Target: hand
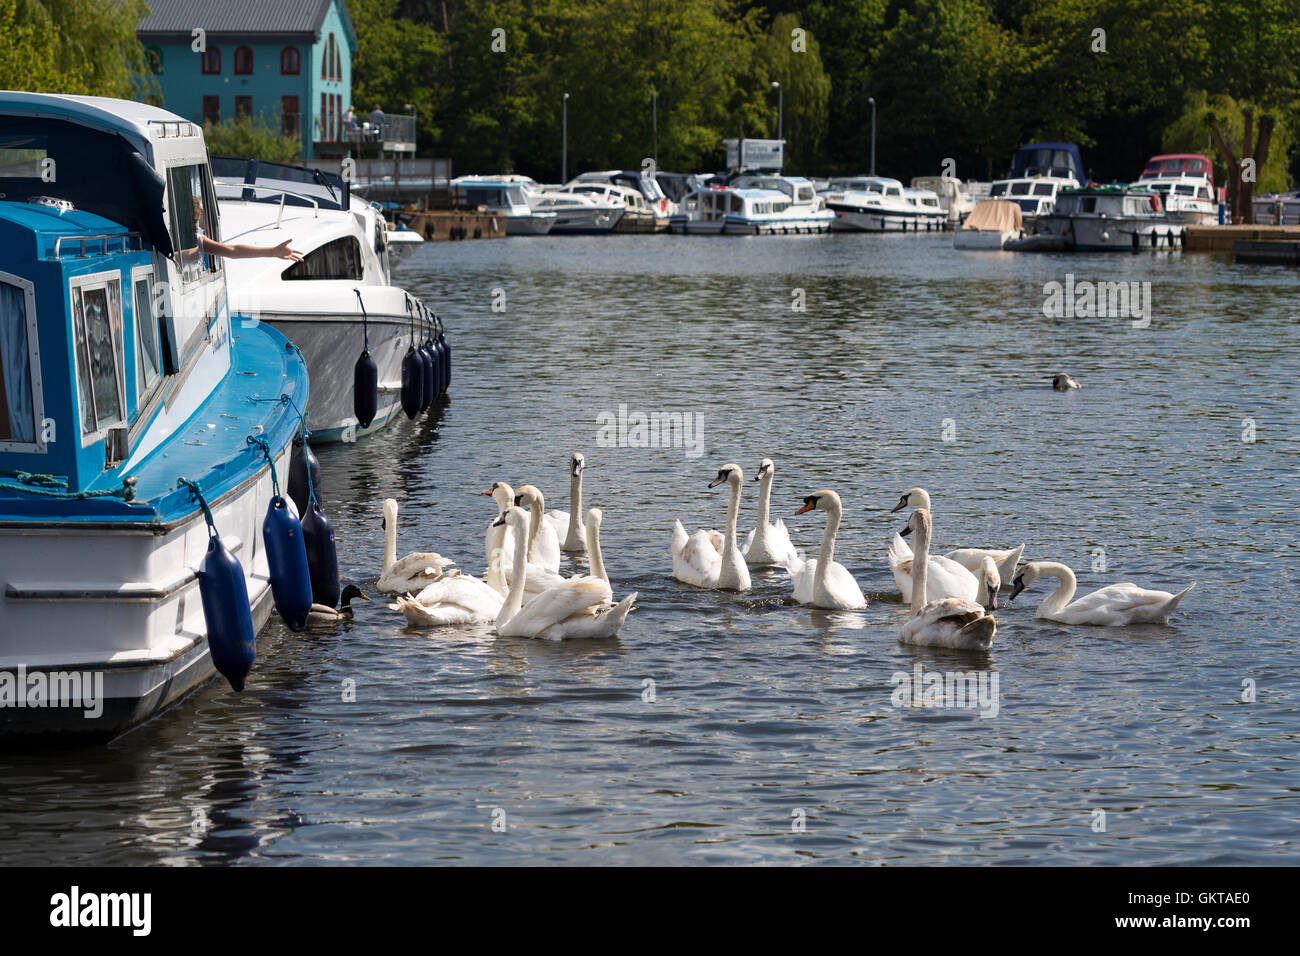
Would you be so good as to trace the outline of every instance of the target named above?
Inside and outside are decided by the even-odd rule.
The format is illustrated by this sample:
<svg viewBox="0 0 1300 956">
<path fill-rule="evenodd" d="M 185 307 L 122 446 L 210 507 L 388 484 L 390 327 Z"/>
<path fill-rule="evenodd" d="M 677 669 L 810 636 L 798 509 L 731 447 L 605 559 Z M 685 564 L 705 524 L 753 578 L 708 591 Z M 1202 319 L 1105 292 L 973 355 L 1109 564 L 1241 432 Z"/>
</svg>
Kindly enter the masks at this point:
<svg viewBox="0 0 1300 956">
<path fill-rule="evenodd" d="M 287 239 L 286 240 L 269 250 L 268 255 L 278 258 L 296 261 L 303 261 L 303 256 L 295 250 L 289 248 L 289 244 L 293 240 Z"/>
</svg>

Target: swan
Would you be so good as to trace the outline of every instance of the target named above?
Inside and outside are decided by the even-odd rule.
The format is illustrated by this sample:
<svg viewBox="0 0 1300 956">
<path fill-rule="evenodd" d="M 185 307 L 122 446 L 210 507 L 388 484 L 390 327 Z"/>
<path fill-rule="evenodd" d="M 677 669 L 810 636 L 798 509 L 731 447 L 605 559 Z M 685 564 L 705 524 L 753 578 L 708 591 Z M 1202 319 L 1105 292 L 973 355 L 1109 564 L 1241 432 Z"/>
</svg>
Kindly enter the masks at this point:
<svg viewBox="0 0 1300 956">
<path fill-rule="evenodd" d="M 637 596 L 635 592 L 613 605 L 610 584 L 602 578 L 591 576 L 574 577 L 539 594 L 523 604 L 526 554 L 518 548 L 514 556 L 510 589 L 496 622 L 497 633 L 505 637 L 526 637 L 553 640 L 612 637 L 618 633 Z M 523 536 L 529 518 L 521 508 L 513 507 L 497 520 L 513 527 L 517 536 Z M 597 527 L 598 522 L 587 524 L 589 533 Z"/>
<path fill-rule="evenodd" d="M 800 604 L 829 609 L 864 609 L 868 602 L 850 572 L 841 564 L 833 560 L 835 540 L 842 513 L 841 499 L 833 490 L 822 490 L 804 498 L 804 504 L 794 514 L 817 510 L 828 512 L 818 558 L 806 562 L 796 555 L 784 563 L 793 580 L 794 600 Z"/>
<path fill-rule="evenodd" d="M 978 572 L 983 557 L 991 556 L 997 565 L 999 576 L 1002 581 L 1009 581 L 1013 578 L 1024 548 L 1023 542 L 1017 549 L 997 549 L 963 548 L 948 552 L 944 557 L 961 565 L 973 573 Z M 932 512 L 929 495 L 923 488 L 913 488 L 903 493 L 898 504 L 891 511 L 896 512 L 910 505 L 915 508 L 922 508 Z M 911 553 L 906 548 L 905 543 L 900 541 L 907 556 Z"/>
<path fill-rule="evenodd" d="M 504 602 L 504 596 L 482 579 L 453 570 L 444 573 L 414 596 L 399 596 L 389 608 L 402 612 L 411 626 L 433 627 L 488 622 L 494 621 Z"/>
<path fill-rule="evenodd" d="M 730 463 L 723 466 L 708 487 L 713 488 L 727 481 L 731 487 L 725 535 L 720 536 L 716 531 L 700 529 L 689 538 L 679 519 L 675 522 L 671 542 L 671 551 L 673 562 L 673 577 L 687 584 L 701 588 L 746 591 L 752 586 L 749 570 L 736 544 L 737 525 L 743 473 L 738 465 Z"/>
<path fill-rule="evenodd" d="M 599 540 L 599 528 L 603 520 L 603 511 L 598 508 L 593 508 L 588 511 L 586 520 L 585 539 L 590 561 L 590 575 L 603 580 L 612 586 L 603 562 L 603 556 Z"/>
<path fill-rule="evenodd" d="M 783 520 L 779 519 L 773 524 L 768 523 L 771 488 L 774 475 L 774 464 L 770 458 L 765 458 L 761 461 L 755 480 L 760 482 L 758 515 L 755 529 L 750 532 L 742 552 L 748 566 L 752 567 L 769 566 L 785 566 L 789 561 L 798 559 Z"/>
<path fill-rule="evenodd" d="M 564 553 L 584 553 L 586 549 L 584 530 L 584 526 L 581 522 L 582 508 L 582 475 L 585 468 L 585 458 L 581 452 L 575 452 L 570 459 L 570 512 L 555 510 L 546 513 L 545 518 L 555 531 L 561 543 L 560 548 Z"/>
<path fill-rule="evenodd" d="M 912 601 L 912 613 L 899 632 L 900 644 L 960 649 L 987 650 L 991 645 L 996 629 L 996 620 L 977 603 L 958 597 L 948 597 L 927 601 L 923 595 L 927 592 L 927 574 L 932 565 L 929 556 L 929 543 L 931 532 L 931 519 L 928 509 L 916 509 L 909 520 L 908 529 L 916 532 L 916 552 L 920 559 L 916 566 L 917 585 Z"/>
<path fill-rule="evenodd" d="M 1129 582 L 1105 586 L 1071 603 L 1077 584 L 1075 574 L 1067 565 L 1055 562 L 1031 562 L 1022 569 L 1013 582 L 1012 599 L 1041 576 L 1052 576 L 1061 581 L 1056 590 L 1042 601 L 1035 612 L 1036 618 L 1069 624 L 1115 626 L 1143 623 L 1166 623 L 1184 596 L 1195 587 L 1195 582 L 1175 595 L 1165 591 L 1143 589 Z"/>
<path fill-rule="evenodd" d="M 398 560 L 396 556 L 398 502 L 392 497 L 384 500 L 382 525 L 385 535 L 385 546 L 383 568 L 376 585 L 378 590 L 384 593 L 401 593 L 418 590 L 455 562 L 433 552 L 414 552 Z"/>
<path fill-rule="evenodd" d="M 504 596 L 509 588 L 504 571 L 512 564 L 515 545 L 513 533 L 508 526 L 497 524 L 495 517 L 489 523 L 485 536 L 485 554 L 487 570 L 485 577 L 487 583 Z M 479 494 L 492 497 L 498 508 L 498 517 L 512 505 L 515 493 L 513 488 L 505 482 L 496 482 L 489 488 Z"/>
<path fill-rule="evenodd" d="M 930 600 L 953 596 L 972 602 L 976 599 L 979 587 L 979 581 L 975 574 L 962 565 L 946 557 L 935 555 L 928 556 L 925 599 Z M 904 601 L 912 604 L 916 564 L 913 553 L 907 546 L 900 534 L 895 533 L 888 549 L 887 558 L 897 586 Z M 909 534 L 912 526 L 910 521 L 901 534 Z"/>
<path fill-rule="evenodd" d="M 558 573 L 561 559 L 561 554 L 558 535 L 553 527 L 544 517 L 544 497 L 539 489 L 531 485 L 524 485 L 517 489 L 512 504 L 516 506 L 528 505 L 530 516 L 527 534 L 527 560 L 530 565 L 537 565 L 549 571 Z"/>
<path fill-rule="evenodd" d="M 332 625 L 353 618 L 354 612 L 350 602 L 355 598 L 366 600 L 371 599 L 354 584 L 348 584 L 341 593 L 341 604 L 339 608 L 335 609 L 322 604 L 312 603 L 306 621 L 306 626 L 311 627 Z"/>
<path fill-rule="evenodd" d="M 986 555 L 982 558 L 979 572 L 977 575 L 978 589 L 975 601 L 987 610 L 993 611 L 998 609 L 998 593 L 1001 587 L 1001 580 L 995 563 L 992 558 Z"/>
<path fill-rule="evenodd" d="M 1080 383 L 1073 376 L 1066 373 L 1057 373 L 1052 380 L 1052 386 L 1054 390 L 1062 392 L 1081 388 Z"/>
</svg>

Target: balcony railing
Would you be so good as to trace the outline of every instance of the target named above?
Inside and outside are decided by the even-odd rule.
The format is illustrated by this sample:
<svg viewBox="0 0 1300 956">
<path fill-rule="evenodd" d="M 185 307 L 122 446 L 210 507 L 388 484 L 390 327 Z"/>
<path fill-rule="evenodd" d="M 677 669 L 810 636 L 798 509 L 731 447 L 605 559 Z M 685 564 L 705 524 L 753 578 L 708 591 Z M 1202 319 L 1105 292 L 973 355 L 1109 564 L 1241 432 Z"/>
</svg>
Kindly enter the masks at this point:
<svg viewBox="0 0 1300 956">
<path fill-rule="evenodd" d="M 368 116 L 358 116 L 353 125 L 346 124 L 340 117 L 336 140 L 320 128 L 319 120 L 312 139 L 319 144 L 323 142 L 349 144 L 361 152 L 365 147 L 377 151 L 404 153 L 415 153 L 416 118 L 412 115 L 396 114 L 386 114 L 379 124 L 373 123 Z"/>
</svg>

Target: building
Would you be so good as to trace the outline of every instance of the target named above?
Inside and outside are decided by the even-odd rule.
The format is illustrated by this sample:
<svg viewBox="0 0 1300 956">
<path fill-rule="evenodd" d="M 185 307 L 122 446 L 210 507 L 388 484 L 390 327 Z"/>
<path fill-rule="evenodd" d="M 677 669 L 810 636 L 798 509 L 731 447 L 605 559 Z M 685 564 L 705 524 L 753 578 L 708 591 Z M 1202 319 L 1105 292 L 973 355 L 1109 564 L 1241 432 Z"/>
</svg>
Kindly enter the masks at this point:
<svg viewBox="0 0 1300 956">
<path fill-rule="evenodd" d="M 222 121 L 240 114 L 257 115 L 280 126 L 284 133 L 302 137 L 302 159 L 343 156 L 355 145 L 343 120 L 347 108 L 353 105 L 359 122 L 365 120 L 373 104 L 351 103 L 352 61 L 358 44 L 343 0 L 146 0 L 153 13 L 137 29 L 164 108 L 196 121 Z"/>
</svg>

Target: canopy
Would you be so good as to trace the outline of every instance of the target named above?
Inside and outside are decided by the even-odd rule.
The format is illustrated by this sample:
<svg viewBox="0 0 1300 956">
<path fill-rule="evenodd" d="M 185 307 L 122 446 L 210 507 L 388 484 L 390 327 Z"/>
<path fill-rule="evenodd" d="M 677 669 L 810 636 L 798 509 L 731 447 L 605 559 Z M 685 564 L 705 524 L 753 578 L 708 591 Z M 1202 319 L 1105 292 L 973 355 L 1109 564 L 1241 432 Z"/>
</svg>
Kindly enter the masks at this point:
<svg viewBox="0 0 1300 956">
<path fill-rule="evenodd" d="M 978 202 L 961 227 L 963 230 L 1003 232 L 1021 231 L 1022 227 L 1022 216 L 1020 206 L 1012 201 L 991 199 Z"/>
</svg>

